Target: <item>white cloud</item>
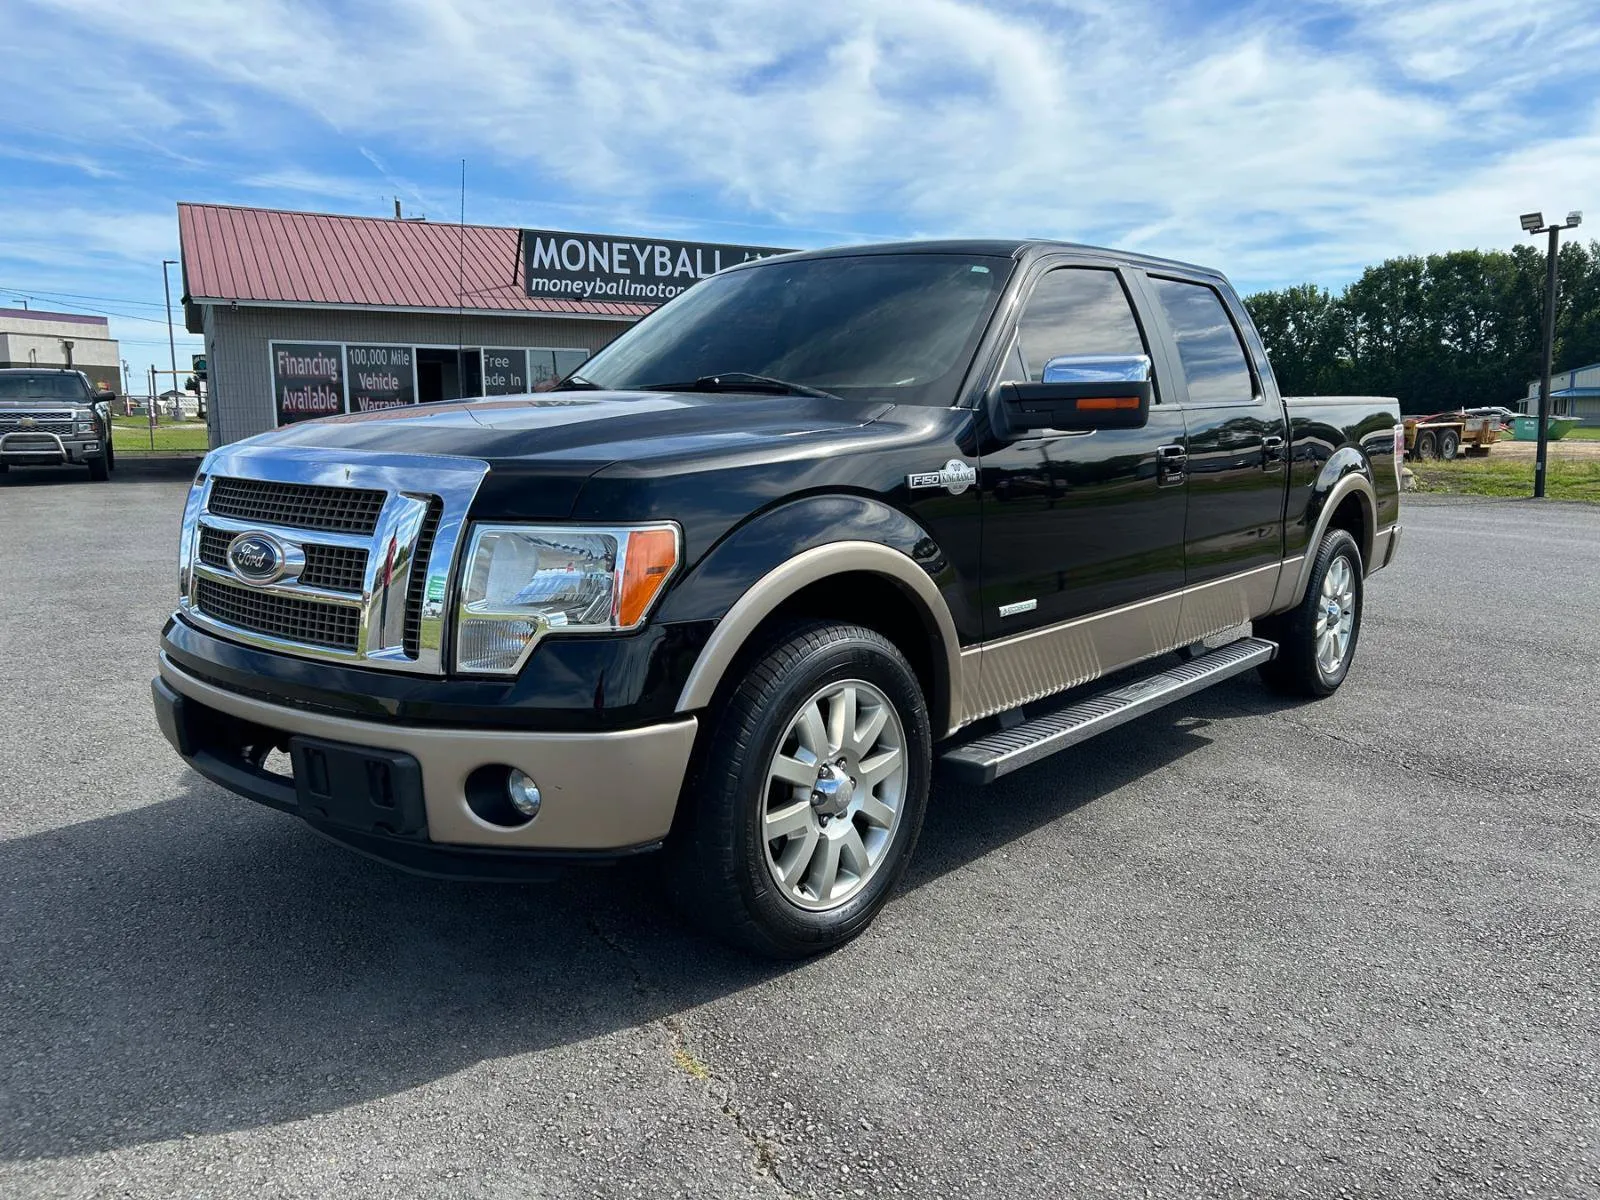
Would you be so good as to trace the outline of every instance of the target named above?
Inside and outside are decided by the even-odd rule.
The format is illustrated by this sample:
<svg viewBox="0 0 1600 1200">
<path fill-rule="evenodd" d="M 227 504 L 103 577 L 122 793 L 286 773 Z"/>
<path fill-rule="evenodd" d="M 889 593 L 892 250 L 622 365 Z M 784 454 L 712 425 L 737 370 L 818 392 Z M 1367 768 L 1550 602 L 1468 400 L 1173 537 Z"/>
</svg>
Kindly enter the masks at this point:
<svg viewBox="0 0 1600 1200">
<path fill-rule="evenodd" d="M 521 6 L 366 0 L 333 12 L 304 0 L 225 5 L 208 0 L 36 0 L 21 11 L 40 45 L 91 37 L 111 53 L 95 74 L 105 80 L 141 79 L 133 63 L 164 62 L 168 70 L 133 85 L 127 112 L 84 116 L 105 94 L 58 72 L 53 85 L 78 137 L 113 144 L 137 125 L 180 153 L 248 164 L 236 175 L 186 177 L 187 199 L 230 198 L 233 186 L 357 202 L 370 212 L 384 189 L 451 213 L 457 159 L 492 165 L 499 193 L 473 196 L 473 215 L 573 210 L 587 227 L 662 219 L 723 238 L 744 227 L 777 244 L 925 234 L 1038 234 L 1099 241 L 1208 261 L 1248 283 L 1335 281 L 1389 254 L 1514 241 L 1516 213 L 1541 204 L 1600 208 L 1596 86 L 1581 53 L 1600 45 L 1600 17 L 1591 0 L 1332 0 L 1288 9 L 1250 7 L 1200 20 L 1158 0 L 1003 8 L 954 0 L 865 0 L 847 5 L 688 0 Z M 294 160 L 299 146 L 340 147 L 348 168 Z M 433 193 L 394 162 L 438 162 Z"/>
</svg>

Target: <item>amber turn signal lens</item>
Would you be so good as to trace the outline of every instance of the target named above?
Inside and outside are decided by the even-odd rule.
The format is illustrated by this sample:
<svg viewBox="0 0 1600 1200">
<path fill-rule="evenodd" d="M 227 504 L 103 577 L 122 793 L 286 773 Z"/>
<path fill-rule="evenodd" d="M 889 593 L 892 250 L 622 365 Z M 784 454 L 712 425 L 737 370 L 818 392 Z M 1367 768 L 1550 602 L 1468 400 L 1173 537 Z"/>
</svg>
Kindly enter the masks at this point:
<svg viewBox="0 0 1600 1200">
<path fill-rule="evenodd" d="M 648 529 L 631 533 L 629 537 L 617 621 L 620 627 L 629 628 L 638 623 L 671 573 L 677 562 L 677 541 L 675 531 L 670 529 Z"/>
<path fill-rule="evenodd" d="M 1095 397 L 1081 398 L 1076 401 L 1076 408 L 1080 411 L 1130 410 L 1139 408 L 1140 399 L 1134 395 L 1128 397 Z"/>
</svg>

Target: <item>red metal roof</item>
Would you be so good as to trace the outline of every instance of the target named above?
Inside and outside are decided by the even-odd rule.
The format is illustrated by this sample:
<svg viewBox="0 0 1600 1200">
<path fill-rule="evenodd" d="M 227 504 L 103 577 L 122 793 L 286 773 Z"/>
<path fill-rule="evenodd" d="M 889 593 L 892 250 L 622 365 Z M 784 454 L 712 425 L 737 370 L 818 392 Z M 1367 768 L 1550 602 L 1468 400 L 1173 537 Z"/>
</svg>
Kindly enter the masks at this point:
<svg viewBox="0 0 1600 1200">
<path fill-rule="evenodd" d="M 218 205 L 178 203 L 178 217 L 186 297 L 190 300 L 352 305 L 391 308 L 520 312 L 635 319 L 650 313 L 652 305 L 530 297 L 512 271 L 518 260 L 517 229 L 297 212 Z"/>
</svg>

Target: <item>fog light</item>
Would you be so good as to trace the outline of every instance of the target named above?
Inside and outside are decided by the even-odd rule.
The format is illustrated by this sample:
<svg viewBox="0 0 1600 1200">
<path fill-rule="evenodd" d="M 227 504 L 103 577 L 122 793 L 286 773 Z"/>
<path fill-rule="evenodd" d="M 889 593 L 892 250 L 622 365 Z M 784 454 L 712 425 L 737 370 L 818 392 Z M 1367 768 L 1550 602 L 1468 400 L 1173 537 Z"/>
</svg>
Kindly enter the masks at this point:
<svg viewBox="0 0 1600 1200">
<path fill-rule="evenodd" d="M 518 813 L 530 820 L 537 816 L 540 810 L 542 799 L 540 791 L 533 779 L 519 769 L 512 768 L 509 774 L 507 784 L 508 794 L 512 805 Z"/>
</svg>

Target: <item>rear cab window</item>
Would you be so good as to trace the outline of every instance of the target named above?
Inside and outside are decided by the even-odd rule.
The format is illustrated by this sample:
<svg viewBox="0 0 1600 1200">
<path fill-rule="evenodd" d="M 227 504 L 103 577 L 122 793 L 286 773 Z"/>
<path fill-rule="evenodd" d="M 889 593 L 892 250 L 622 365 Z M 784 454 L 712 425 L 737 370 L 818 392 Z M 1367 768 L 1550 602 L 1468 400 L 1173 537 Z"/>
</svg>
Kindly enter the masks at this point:
<svg viewBox="0 0 1600 1200">
<path fill-rule="evenodd" d="M 1153 276 L 1149 277 L 1179 353 L 1179 362 L 1187 387 L 1187 404 L 1198 407 L 1244 405 L 1256 403 L 1262 398 L 1237 329 L 1220 296 L 1213 287 L 1201 283 Z"/>
</svg>

